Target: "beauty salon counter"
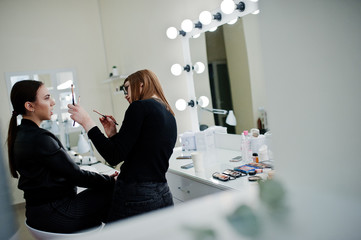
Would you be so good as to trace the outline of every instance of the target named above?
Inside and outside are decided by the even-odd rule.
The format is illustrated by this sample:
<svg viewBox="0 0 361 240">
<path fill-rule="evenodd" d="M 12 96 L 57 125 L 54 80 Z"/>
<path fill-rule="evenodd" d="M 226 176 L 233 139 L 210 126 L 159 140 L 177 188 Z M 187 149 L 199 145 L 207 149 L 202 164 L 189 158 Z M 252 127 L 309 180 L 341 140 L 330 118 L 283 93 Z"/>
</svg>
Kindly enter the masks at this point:
<svg viewBox="0 0 361 240">
<path fill-rule="evenodd" d="M 114 236 L 125 236 L 129 239 L 244 239 L 250 239 L 240 235 L 234 227 L 228 222 L 227 217 L 231 217 L 235 213 L 239 207 L 244 205 L 253 209 L 259 208 L 259 189 L 257 183 L 248 181 L 248 176 L 242 177 L 224 182 L 212 178 L 213 172 L 222 172 L 226 169 L 242 165 L 242 161 L 238 162 L 230 162 L 229 160 L 241 154 L 238 150 L 238 136 L 230 136 L 227 134 L 218 138 L 221 142 L 216 143 L 216 148 L 203 153 L 204 165 L 204 171 L 195 173 L 194 167 L 189 169 L 182 169 L 181 166 L 193 161 L 189 159 L 178 160 L 177 157 L 181 155 L 181 148 L 175 148 L 170 160 L 170 165 L 167 174 L 167 179 L 175 201 L 175 206 L 163 209 L 106 225 L 102 231 L 80 239 L 97 239 L 114 238 Z M 212 234 L 207 237 L 205 234 Z"/>
<path fill-rule="evenodd" d="M 175 148 L 172 156 L 170 160 L 170 166 L 167 175 L 167 179 L 173 195 L 175 203 L 183 202 L 189 200 L 204 196 L 222 191 L 230 190 L 242 192 L 246 192 L 250 191 L 250 188 L 257 188 L 257 182 L 250 182 L 247 176 L 240 177 L 235 179 L 224 182 L 213 178 L 212 175 L 215 172 L 222 172 L 227 169 L 232 169 L 238 166 L 243 165 L 242 161 L 238 162 L 229 161 L 233 158 L 241 155 L 240 151 L 219 148 L 215 148 L 207 151 L 201 151 L 203 164 L 204 168 L 196 170 L 194 167 L 187 169 L 180 168 L 182 166 L 192 162 L 192 159 L 177 159 L 177 157 L 182 155 L 181 147 L 178 148 Z M 257 175 L 265 178 L 267 174 L 263 173 Z"/>
</svg>

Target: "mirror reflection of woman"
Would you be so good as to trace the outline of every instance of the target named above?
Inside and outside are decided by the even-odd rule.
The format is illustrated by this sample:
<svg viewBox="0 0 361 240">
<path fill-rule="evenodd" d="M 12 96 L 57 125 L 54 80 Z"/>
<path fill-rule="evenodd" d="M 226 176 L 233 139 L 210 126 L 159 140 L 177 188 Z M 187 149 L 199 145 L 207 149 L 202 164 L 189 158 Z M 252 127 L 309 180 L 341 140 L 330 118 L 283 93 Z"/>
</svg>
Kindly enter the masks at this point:
<svg viewBox="0 0 361 240">
<path fill-rule="evenodd" d="M 84 127 L 97 150 L 108 163 L 113 166 L 122 162 L 119 175 L 116 181 L 114 194 L 110 216 L 110 220 L 116 220 L 173 205 L 172 195 L 169 189 L 165 175 L 169 166 L 169 160 L 174 148 L 177 136 L 176 123 L 173 112 L 165 97 L 157 76 L 151 70 L 141 70 L 132 74 L 125 79 L 123 87 L 125 98 L 130 104 L 125 113 L 124 120 L 118 132 L 112 116 L 103 117 L 99 119 L 107 136 L 104 136 L 85 110 L 79 105 L 68 105 L 71 118 Z"/>
<path fill-rule="evenodd" d="M 114 176 L 101 175 L 93 172 L 81 170 L 70 157 L 56 136 L 44 129 L 40 128 L 42 120 L 50 120 L 55 102 L 51 97 L 48 90 L 42 82 L 31 80 L 25 80 L 16 83 L 11 90 L 11 102 L 14 110 L 10 121 L 7 139 L 10 171 L 14 178 L 19 178 L 18 187 L 23 191 L 26 204 L 26 221 L 29 226 L 39 230 L 60 233 L 70 233 L 97 226 L 106 221 L 114 185 Z M 77 195 L 76 186 L 88 188 Z M 22 115 L 21 125 L 17 126 L 17 115 Z"/>
</svg>

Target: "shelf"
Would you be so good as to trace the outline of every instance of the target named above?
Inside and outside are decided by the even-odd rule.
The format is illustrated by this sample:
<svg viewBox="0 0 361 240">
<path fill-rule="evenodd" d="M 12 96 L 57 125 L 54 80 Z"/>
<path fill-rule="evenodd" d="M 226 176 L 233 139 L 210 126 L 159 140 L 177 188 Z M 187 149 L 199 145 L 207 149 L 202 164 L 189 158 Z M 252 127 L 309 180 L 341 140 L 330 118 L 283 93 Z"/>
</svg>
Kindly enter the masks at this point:
<svg viewBox="0 0 361 240">
<path fill-rule="evenodd" d="M 128 75 L 119 75 L 117 76 L 113 76 L 103 81 L 103 83 L 108 83 L 118 80 L 124 79 L 128 77 Z"/>
</svg>

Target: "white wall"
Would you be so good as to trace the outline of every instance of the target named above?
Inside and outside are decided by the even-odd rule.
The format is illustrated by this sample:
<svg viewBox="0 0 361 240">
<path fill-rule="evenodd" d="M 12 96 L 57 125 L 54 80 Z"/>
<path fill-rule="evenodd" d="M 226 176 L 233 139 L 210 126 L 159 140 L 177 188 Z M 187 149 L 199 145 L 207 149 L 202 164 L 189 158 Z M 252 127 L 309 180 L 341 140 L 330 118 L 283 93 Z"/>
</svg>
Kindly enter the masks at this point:
<svg viewBox="0 0 361 240">
<path fill-rule="evenodd" d="M 178 1 L 174 0 L 134 1 L 100 0 L 100 4 L 108 65 L 117 65 L 122 73 L 129 74 L 141 69 L 148 68 L 155 72 L 161 82 L 168 100 L 176 114 L 178 129 L 178 133 L 192 130 L 190 119 L 189 108 L 183 112 L 177 111 L 174 106 L 175 102 L 180 98 L 187 99 L 187 91 L 186 78 L 185 74 L 176 77 L 171 74 L 170 67 L 175 63 L 185 64 L 184 62 L 181 38 L 173 40 L 168 39 L 166 35 L 166 31 L 168 27 L 173 26 L 179 29 L 182 21 L 187 18 L 192 19 L 197 19 L 200 13 L 204 8 L 205 2 L 207 10 L 212 10 L 218 7 L 219 0 L 204 1 L 200 0 L 194 0 Z M 122 119 L 123 110 L 127 107 L 127 102 L 120 97 L 116 96 L 114 100 L 116 108 L 114 112 L 117 118 Z"/>
<path fill-rule="evenodd" d="M 112 113 L 111 100 L 109 96 L 108 86 L 100 82 L 107 77 L 107 71 L 105 63 L 105 54 L 102 36 L 98 5 L 97 0 L 84 0 L 74 1 L 70 0 L 54 1 L 38 0 L 34 1 L 18 0 L 1 0 L 0 5 L 0 93 L 0 105 L 2 114 L 0 116 L 1 142 L 5 143 L 9 120 L 11 115 L 9 107 L 10 103 L 5 80 L 5 72 L 16 72 L 36 70 L 74 68 L 77 74 L 82 104 L 88 111 L 94 108 L 106 112 Z M 21 191 L 17 190 L 15 179 L 11 183 L 13 190 L 13 198 L 15 203 L 23 201 Z"/>
<path fill-rule="evenodd" d="M 361 2 L 356 0 L 338 1 L 315 1 L 311 0 L 293 1 L 275 0 L 271 1 L 260 1 L 261 12 L 259 16 L 264 72 L 267 87 L 270 127 L 273 133 L 273 145 L 277 163 L 278 176 L 287 188 L 292 217 L 293 235 L 287 235 L 287 239 L 360 239 L 361 199 L 360 176 L 361 162 L 360 154 L 361 138 L 361 131 L 359 126 L 361 121 L 361 67 Z"/>
</svg>

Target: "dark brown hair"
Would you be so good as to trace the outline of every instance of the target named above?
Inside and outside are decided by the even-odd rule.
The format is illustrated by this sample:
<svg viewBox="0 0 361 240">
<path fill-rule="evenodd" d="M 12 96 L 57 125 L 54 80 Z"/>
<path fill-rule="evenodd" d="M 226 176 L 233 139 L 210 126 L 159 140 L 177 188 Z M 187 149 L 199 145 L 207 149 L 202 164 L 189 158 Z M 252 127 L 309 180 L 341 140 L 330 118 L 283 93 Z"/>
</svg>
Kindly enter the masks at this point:
<svg viewBox="0 0 361 240">
<path fill-rule="evenodd" d="M 124 84 L 128 81 L 131 88 L 131 98 L 132 102 L 135 101 L 144 99 L 148 99 L 152 98 L 153 95 L 155 95 L 160 98 L 160 99 L 165 105 L 167 110 L 174 116 L 174 113 L 165 97 L 159 80 L 155 74 L 151 71 L 146 69 L 145 70 L 141 70 L 134 73 L 130 75 L 124 80 Z M 140 92 L 140 87 L 142 83 L 143 85 L 142 92 Z"/>
<path fill-rule="evenodd" d="M 22 115 L 26 114 L 25 103 L 28 102 L 35 102 L 38 89 L 44 84 L 40 81 L 30 80 L 23 80 L 15 83 L 11 90 L 10 98 L 14 110 L 11 117 L 9 125 L 7 141 L 8 148 L 9 166 L 11 174 L 14 178 L 18 178 L 18 174 L 17 174 L 15 166 L 14 151 L 14 146 L 15 140 L 17 133 L 17 115 Z"/>
</svg>

